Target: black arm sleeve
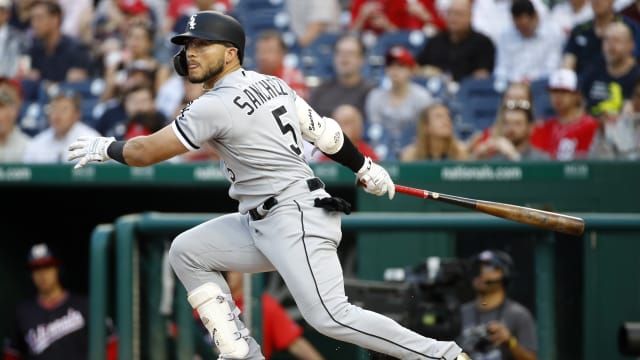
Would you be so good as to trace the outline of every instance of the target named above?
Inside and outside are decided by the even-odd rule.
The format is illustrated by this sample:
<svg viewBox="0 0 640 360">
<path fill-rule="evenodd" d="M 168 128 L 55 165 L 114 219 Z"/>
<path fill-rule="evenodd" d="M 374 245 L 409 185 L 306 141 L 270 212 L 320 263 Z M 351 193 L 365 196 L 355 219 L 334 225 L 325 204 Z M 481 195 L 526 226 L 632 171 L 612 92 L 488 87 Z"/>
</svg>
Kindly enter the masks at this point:
<svg viewBox="0 0 640 360">
<path fill-rule="evenodd" d="M 346 135 L 343 134 L 344 140 L 343 144 L 340 150 L 334 154 L 324 154 L 329 158 L 351 169 L 354 173 L 358 172 L 364 163 L 365 159 L 363 154 L 359 151 Z"/>
<path fill-rule="evenodd" d="M 124 158 L 124 153 L 123 155 L 124 147 L 127 141 L 115 141 L 110 144 L 107 149 L 107 153 L 109 157 L 116 161 L 126 165 L 127 164 Z"/>
</svg>

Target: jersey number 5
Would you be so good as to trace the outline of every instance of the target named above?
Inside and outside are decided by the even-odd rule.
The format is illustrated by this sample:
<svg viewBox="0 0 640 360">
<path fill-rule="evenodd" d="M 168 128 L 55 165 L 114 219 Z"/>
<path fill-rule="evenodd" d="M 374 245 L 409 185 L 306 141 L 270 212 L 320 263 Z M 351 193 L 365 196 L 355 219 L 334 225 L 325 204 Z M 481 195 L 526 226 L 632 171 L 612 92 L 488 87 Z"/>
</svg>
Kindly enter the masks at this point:
<svg viewBox="0 0 640 360">
<path fill-rule="evenodd" d="M 301 151 L 297 144 L 298 144 L 296 135 L 293 128 L 290 123 L 284 124 L 282 121 L 281 116 L 288 112 L 284 106 L 280 106 L 272 111 L 272 115 L 273 115 L 281 131 L 284 135 L 290 132 L 293 138 L 294 143 L 289 146 L 295 154 L 300 155 Z"/>
</svg>

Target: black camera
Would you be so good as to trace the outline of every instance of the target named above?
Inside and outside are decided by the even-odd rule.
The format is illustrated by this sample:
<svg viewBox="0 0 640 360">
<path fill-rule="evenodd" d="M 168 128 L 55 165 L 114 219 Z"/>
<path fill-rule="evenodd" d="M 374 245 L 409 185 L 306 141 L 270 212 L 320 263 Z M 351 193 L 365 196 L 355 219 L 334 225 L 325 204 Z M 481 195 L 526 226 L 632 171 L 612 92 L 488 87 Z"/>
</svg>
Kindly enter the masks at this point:
<svg viewBox="0 0 640 360">
<path fill-rule="evenodd" d="M 473 327 L 464 330 L 462 334 L 462 341 L 460 345 L 465 349 L 473 349 L 473 350 L 481 353 L 485 353 L 491 348 L 493 344 L 489 338 L 489 334 L 487 328 L 485 324 L 484 324 Z"/>
</svg>

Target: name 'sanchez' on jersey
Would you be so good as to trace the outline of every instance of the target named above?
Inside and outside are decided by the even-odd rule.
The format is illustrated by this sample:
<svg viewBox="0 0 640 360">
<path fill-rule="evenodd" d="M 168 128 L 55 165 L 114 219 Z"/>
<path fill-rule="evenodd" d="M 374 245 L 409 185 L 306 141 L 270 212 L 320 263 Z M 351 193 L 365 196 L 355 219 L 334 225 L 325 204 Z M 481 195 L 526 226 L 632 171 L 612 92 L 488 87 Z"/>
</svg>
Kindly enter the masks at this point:
<svg viewBox="0 0 640 360">
<path fill-rule="evenodd" d="M 278 96 L 285 96 L 289 95 L 285 90 L 284 84 L 281 80 L 274 78 L 267 78 L 251 84 L 246 88 L 241 91 L 245 94 L 245 97 L 241 96 L 234 97 L 233 103 L 241 109 L 245 109 L 247 115 L 252 115 L 255 111 L 255 110 L 266 102 Z"/>
</svg>

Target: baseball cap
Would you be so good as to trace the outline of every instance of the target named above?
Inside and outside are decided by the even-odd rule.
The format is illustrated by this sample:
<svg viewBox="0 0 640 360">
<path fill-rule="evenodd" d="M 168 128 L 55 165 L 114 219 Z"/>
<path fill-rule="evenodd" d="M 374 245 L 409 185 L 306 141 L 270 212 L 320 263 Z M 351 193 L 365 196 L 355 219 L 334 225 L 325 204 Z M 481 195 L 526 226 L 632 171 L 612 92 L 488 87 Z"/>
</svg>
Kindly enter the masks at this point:
<svg viewBox="0 0 640 360">
<path fill-rule="evenodd" d="M 59 264 L 59 260 L 53 253 L 48 245 L 44 243 L 40 243 L 32 246 L 29 252 L 28 257 L 28 265 L 30 269 L 46 266 L 56 266 Z"/>
<path fill-rule="evenodd" d="M 389 48 L 385 55 L 385 65 L 389 66 L 391 63 L 396 62 L 400 63 L 405 66 L 412 67 L 416 65 L 416 62 L 411 52 L 406 48 L 402 46 L 396 46 Z"/>
<path fill-rule="evenodd" d="M 146 13 L 150 10 L 149 9 L 143 0 L 121 0 L 117 3 L 121 11 L 127 14 L 134 15 L 138 15 Z"/>
<path fill-rule="evenodd" d="M 557 90 L 575 92 L 577 91 L 577 77 L 576 73 L 572 70 L 568 69 L 558 69 L 551 74 L 549 78 L 548 86 L 548 90 Z"/>
<path fill-rule="evenodd" d="M 513 261 L 509 255 L 504 252 L 495 250 L 484 250 L 477 255 L 477 261 L 482 264 L 487 264 L 502 270 L 506 274 L 508 273 L 513 265 Z"/>
</svg>

